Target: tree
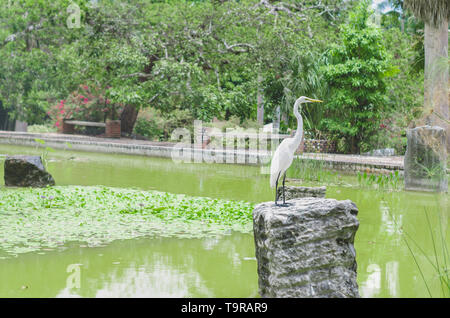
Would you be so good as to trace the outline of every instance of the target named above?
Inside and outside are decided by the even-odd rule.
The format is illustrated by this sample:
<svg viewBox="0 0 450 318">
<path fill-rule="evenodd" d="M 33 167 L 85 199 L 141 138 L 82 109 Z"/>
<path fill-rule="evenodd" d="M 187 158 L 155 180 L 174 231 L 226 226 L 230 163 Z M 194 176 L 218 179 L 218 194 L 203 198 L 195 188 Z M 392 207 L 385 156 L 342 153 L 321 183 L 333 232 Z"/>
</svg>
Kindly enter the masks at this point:
<svg viewBox="0 0 450 318">
<path fill-rule="evenodd" d="M 448 22 L 450 14 L 450 4 L 448 0 L 430 0 L 426 1 L 418 0 L 404 0 L 404 4 L 406 8 L 412 11 L 414 15 L 424 21 L 425 25 L 425 63 L 424 96 L 425 124 L 437 125 L 445 128 L 447 132 L 447 149 L 450 150 L 450 125 L 444 120 L 439 117 L 449 120 L 449 111 L 448 88 L 449 83 L 448 60 Z M 437 116 L 433 115 L 433 112 L 437 113 Z"/>
<path fill-rule="evenodd" d="M 330 93 L 324 104 L 325 110 L 325 115 L 321 122 L 321 131 L 326 131 L 333 136 L 335 140 L 340 140 L 338 147 L 340 151 L 355 153 L 369 150 L 368 139 L 378 130 L 383 114 L 386 110 L 385 96 L 386 86 L 385 78 L 389 68 L 386 50 L 382 43 L 382 37 L 378 30 L 367 23 L 370 13 L 368 9 L 369 1 L 362 1 L 350 15 L 348 23 L 341 25 L 342 44 L 334 46 L 327 55 L 328 62 L 324 68 L 324 75 L 329 85 Z"/>
<path fill-rule="evenodd" d="M 242 121 L 257 118 L 257 104 L 264 107 L 264 117 L 260 116 L 260 121 L 271 121 L 275 109 L 279 109 L 288 122 L 294 98 L 303 95 L 314 96 L 314 85 L 308 85 L 317 68 L 304 53 L 311 52 L 313 59 L 331 42 L 335 41 L 338 33 L 336 27 L 346 16 L 346 8 L 355 4 L 355 0 L 300 1 L 296 0 L 271 1 L 265 0 L 218 1 L 176 0 L 162 1 L 158 0 L 98 1 L 82 0 L 76 1 L 80 8 L 80 28 L 71 29 L 67 25 L 69 0 L 43 1 L 11 0 L 11 5 L 0 8 L 0 60 L 8 62 L 0 64 L 0 93 L 5 107 L 18 114 L 22 113 L 29 123 L 42 123 L 50 106 L 65 98 L 82 84 L 106 92 L 108 100 L 124 108 L 121 114 L 108 113 L 108 116 L 121 115 L 123 132 L 131 132 L 140 108 L 150 106 L 159 110 L 163 116 L 170 117 L 172 113 L 187 114 L 186 118 L 209 120 L 214 118 L 227 119 L 235 115 Z"/>
<path fill-rule="evenodd" d="M 53 101 L 63 98 L 71 89 L 77 85 L 76 80 L 78 76 L 75 55 L 70 45 L 76 38 L 77 33 L 67 27 L 65 21 L 66 10 L 70 0 L 56 0 L 49 3 L 42 1 L 15 0 L 3 5 L 0 9 L 0 97 L 11 118 L 28 121 L 28 123 L 42 123 L 49 106 Z M 83 9 L 87 1 L 79 1 L 80 5 Z"/>
</svg>

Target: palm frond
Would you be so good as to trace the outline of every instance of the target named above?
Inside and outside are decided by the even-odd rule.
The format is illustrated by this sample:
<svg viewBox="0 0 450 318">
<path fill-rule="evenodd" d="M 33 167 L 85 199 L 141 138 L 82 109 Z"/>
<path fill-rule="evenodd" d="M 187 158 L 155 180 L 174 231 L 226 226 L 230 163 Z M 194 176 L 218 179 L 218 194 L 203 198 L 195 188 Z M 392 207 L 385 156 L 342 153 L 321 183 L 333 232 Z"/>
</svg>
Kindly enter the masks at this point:
<svg viewBox="0 0 450 318">
<path fill-rule="evenodd" d="M 450 14 L 450 2 L 447 0 L 426 0 L 428 1 L 420 0 L 404 0 L 404 7 L 409 10 L 418 18 L 422 20 L 426 23 L 430 24 L 436 27 L 441 25 L 444 21 L 448 21 Z"/>
</svg>

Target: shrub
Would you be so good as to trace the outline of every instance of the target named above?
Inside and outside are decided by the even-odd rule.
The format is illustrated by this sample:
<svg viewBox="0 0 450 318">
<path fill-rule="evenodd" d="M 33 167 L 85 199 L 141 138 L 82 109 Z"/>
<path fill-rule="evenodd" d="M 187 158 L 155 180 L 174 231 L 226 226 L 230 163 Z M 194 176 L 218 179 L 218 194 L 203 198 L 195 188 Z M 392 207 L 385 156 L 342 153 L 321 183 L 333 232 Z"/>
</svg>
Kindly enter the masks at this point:
<svg viewBox="0 0 450 318">
<path fill-rule="evenodd" d="M 326 115 L 321 121 L 321 130 L 326 131 L 333 135 L 335 140 L 345 139 L 343 151 L 355 153 L 368 150 L 367 139 L 377 131 L 382 119 L 382 115 L 386 110 L 385 96 L 386 86 L 385 78 L 389 69 L 386 51 L 382 41 L 381 35 L 376 28 L 368 25 L 367 21 L 370 14 L 368 10 L 369 1 L 363 1 L 350 16 L 350 22 L 341 26 L 342 44 L 334 46 L 329 52 L 327 64 L 324 68 L 324 75 L 330 87 L 330 95 L 325 104 Z"/>
<path fill-rule="evenodd" d="M 161 111 L 153 108 L 147 108 L 140 111 L 134 129 L 134 133 L 148 138 L 152 140 L 168 141 L 174 129 L 179 128 L 186 128 L 193 134 L 193 123 L 194 119 L 189 110 L 175 110 L 164 116 Z"/>
<path fill-rule="evenodd" d="M 113 104 L 106 96 L 106 92 L 99 88 L 86 85 L 80 85 L 78 90 L 74 91 L 65 100 L 60 100 L 58 104 L 52 106 L 47 113 L 54 122 L 57 127 L 61 119 L 68 119 L 83 120 L 97 122 L 104 122 L 106 118 L 117 119 L 122 110 L 122 105 Z"/>
<path fill-rule="evenodd" d="M 134 128 L 134 133 L 152 140 L 162 140 L 164 137 L 164 121 L 160 115 L 158 111 L 152 108 L 146 108 L 148 109 L 141 110 L 136 121 Z"/>
<path fill-rule="evenodd" d="M 33 133 L 42 133 L 55 132 L 57 131 L 54 125 L 50 125 L 47 124 L 43 125 L 32 125 L 28 126 L 27 131 Z"/>
<path fill-rule="evenodd" d="M 256 130 L 257 133 L 261 127 L 262 129 L 262 127 L 257 121 L 253 120 L 248 120 L 242 121 L 239 117 L 235 116 L 231 116 L 228 120 L 222 120 L 224 121 L 217 120 L 210 122 L 203 123 L 204 128 L 205 127 L 212 127 L 220 129 L 222 132 L 226 132 L 230 127 L 230 129 L 239 130 L 252 129 Z"/>
</svg>

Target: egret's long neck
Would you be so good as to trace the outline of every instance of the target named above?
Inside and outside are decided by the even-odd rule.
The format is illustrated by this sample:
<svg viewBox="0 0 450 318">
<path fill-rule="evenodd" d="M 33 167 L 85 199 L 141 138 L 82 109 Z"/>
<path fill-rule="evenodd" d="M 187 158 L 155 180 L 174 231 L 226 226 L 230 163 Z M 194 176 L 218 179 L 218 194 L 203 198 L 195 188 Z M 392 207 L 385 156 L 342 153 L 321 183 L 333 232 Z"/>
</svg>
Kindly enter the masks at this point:
<svg viewBox="0 0 450 318">
<path fill-rule="evenodd" d="M 303 134 L 303 122 L 301 114 L 299 112 L 299 108 L 298 110 L 300 103 L 298 102 L 297 101 L 294 105 L 294 114 L 297 119 L 297 129 L 295 134 L 293 138 L 293 144 L 295 145 L 295 149 L 297 149 L 301 142 Z"/>
</svg>

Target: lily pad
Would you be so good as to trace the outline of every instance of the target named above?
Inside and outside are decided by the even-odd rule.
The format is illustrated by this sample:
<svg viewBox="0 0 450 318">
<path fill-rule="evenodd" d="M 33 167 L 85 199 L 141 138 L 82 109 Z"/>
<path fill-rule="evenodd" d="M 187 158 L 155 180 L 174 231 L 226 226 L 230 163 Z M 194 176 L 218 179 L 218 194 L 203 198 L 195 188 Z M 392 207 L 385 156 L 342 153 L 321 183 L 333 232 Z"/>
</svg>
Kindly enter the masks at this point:
<svg viewBox="0 0 450 318">
<path fill-rule="evenodd" d="M 161 192 L 103 187 L 56 186 L 43 188 L 2 188 L 0 192 L 0 254 L 14 255 L 34 251 L 59 250 L 68 242 L 78 242 L 89 247 L 103 245 L 119 239 L 128 239 L 145 236 L 153 236 L 197 238 L 208 236 L 225 235 L 233 231 L 252 232 L 252 216 L 253 204 L 241 201 L 229 201 Z"/>
</svg>

